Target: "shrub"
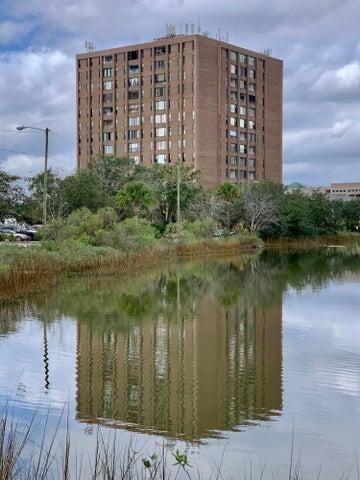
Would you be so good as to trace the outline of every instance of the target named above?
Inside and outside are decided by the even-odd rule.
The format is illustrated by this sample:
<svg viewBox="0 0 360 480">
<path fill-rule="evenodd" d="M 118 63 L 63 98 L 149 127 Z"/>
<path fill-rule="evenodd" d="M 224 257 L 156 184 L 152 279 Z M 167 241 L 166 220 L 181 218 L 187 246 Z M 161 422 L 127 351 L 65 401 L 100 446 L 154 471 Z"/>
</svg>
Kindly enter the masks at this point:
<svg viewBox="0 0 360 480">
<path fill-rule="evenodd" d="M 215 233 L 218 229 L 217 225 L 215 221 L 211 219 L 203 219 L 205 220 L 185 221 L 179 224 L 172 223 L 168 225 L 165 234 L 166 237 L 173 238 L 179 241 L 193 241 L 206 239 L 213 238 Z"/>
<path fill-rule="evenodd" d="M 113 232 L 108 236 L 107 241 L 110 246 L 126 251 L 145 248 L 153 246 L 156 241 L 155 230 L 149 221 L 137 217 L 133 217 L 120 222 L 115 228 Z"/>
<path fill-rule="evenodd" d="M 218 227 L 215 221 L 211 219 L 205 219 L 203 220 L 196 220 L 192 222 L 184 222 L 183 228 L 191 234 L 194 238 L 199 239 L 205 239 L 214 237 L 215 233 L 218 229 Z"/>
</svg>

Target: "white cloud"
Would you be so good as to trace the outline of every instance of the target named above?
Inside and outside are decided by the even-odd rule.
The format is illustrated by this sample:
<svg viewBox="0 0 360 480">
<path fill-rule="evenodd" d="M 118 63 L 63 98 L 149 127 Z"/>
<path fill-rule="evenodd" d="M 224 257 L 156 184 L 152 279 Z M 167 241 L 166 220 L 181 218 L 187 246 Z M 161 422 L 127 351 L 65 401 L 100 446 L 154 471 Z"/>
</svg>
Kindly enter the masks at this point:
<svg viewBox="0 0 360 480">
<path fill-rule="evenodd" d="M 0 45 L 9 44 L 10 42 L 17 43 L 23 35 L 27 34 L 31 31 L 33 27 L 32 23 L 28 21 L 18 22 L 7 20 L 9 21 L 4 21 L 0 23 Z"/>
<path fill-rule="evenodd" d="M 36 52 L 26 51 L 0 54 L 0 96 L 2 100 L 0 104 L 0 148 L 21 152 L 27 152 L 42 155 L 44 148 L 44 137 L 42 133 L 27 130 L 20 133 L 16 133 L 16 126 L 22 124 L 41 127 L 48 127 L 56 133 L 70 140 L 66 141 L 50 133 L 49 153 L 51 157 L 48 162 L 52 167 L 71 169 L 75 167 L 75 148 L 71 141 L 75 142 L 75 81 L 74 62 L 72 57 L 57 50 L 44 49 Z M 27 175 L 33 171 L 37 173 L 42 167 L 41 157 L 18 155 L 0 151 L 0 161 L 2 158 L 2 167 L 12 173 Z M 11 129 L 14 133 L 6 131 Z"/>
<path fill-rule="evenodd" d="M 330 100 L 336 100 L 338 99 L 343 101 L 356 99 L 356 100 L 360 101 L 360 61 L 355 61 L 336 69 L 329 70 L 325 70 L 315 83 L 312 90 L 323 97 Z"/>
</svg>

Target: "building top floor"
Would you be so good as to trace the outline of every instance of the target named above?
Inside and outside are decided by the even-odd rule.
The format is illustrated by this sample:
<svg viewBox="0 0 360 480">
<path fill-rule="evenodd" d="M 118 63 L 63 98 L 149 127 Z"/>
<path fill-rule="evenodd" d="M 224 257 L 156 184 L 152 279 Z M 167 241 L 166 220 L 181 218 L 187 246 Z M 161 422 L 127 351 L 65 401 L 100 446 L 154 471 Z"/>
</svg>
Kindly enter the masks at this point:
<svg viewBox="0 0 360 480">
<path fill-rule="evenodd" d="M 142 50 L 152 48 L 157 48 L 166 47 L 184 42 L 194 42 L 194 45 L 198 45 L 201 42 L 207 44 L 207 45 L 220 46 L 228 50 L 243 54 L 249 57 L 254 57 L 258 59 L 274 61 L 283 64 L 282 60 L 274 57 L 222 41 L 218 40 L 199 34 L 193 34 L 189 35 L 185 34 L 180 34 L 158 38 L 151 41 L 129 45 L 100 50 L 96 50 L 88 52 L 82 53 L 76 55 L 77 60 L 103 56 L 110 56 L 119 52 L 123 53 Z M 166 49 L 162 53 L 166 53 Z"/>
</svg>

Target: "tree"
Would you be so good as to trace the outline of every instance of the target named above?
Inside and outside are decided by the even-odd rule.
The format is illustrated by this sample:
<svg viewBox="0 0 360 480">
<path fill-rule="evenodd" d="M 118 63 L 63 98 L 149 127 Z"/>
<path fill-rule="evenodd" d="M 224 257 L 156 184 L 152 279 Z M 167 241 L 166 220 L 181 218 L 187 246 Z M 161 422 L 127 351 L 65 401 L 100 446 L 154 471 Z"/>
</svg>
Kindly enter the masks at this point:
<svg viewBox="0 0 360 480">
<path fill-rule="evenodd" d="M 4 220 L 7 217 L 13 217 L 18 215 L 20 208 L 24 198 L 22 190 L 19 185 L 20 177 L 8 174 L 0 169 L 0 221 Z"/>
<path fill-rule="evenodd" d="M 74 175 L 66 177 L 61 184 L 64 206 L 64 213 L 69 214 L 73 211 L 85 207 L 92 211 L 108 206 L 114 206 L 114 201 L 103 187 L 102 180 L 92 171 L 88 169 L 82 169 Z"/>
<path fill-rule="evenodd" d="M 120 189 L 127 183 L 136 179 L 140 179 L 142 173 L 145 167 L 135 164 L 132 159 L 125 157 L 117 158 L 119 157 L 112 157 L 100 155 L 90 161 L 87 170 L 97 177 L 101 188 L 104 191 L 110 196 L 115 196 Z"/>
<path fill-rule="evenodd" d="M 163 229 L 169 223 L 176 220 L 177 189 L 178 175 L 179 168 L 180 186 L 180 201 L 181 213 L 185 215 L 190 205 L 201 192 L 201 188 L 198 183 L 199 173 L 192 167 L 181 165 L 169 165 L 165 167 L 162 165 L 154 165 L 144 173 L 149 177 L 158 205 L 158 214 L 160 223 Z"/>
<path fill-rule="evenodd" d="M 22 209 L 22 216 L 28 223 L 38 223 L 42 221 L 43 203 L 44 172 L 40 174 L 27 178 L 28 188 L 29 194 L 25 200 Z M 61 178 L 55 173 L 50 168 L 47 172 L 47 214 L 49 220 L 60 218 L 63 214 L 63 198 L 61 186 L 62 182 Z"/>
<path fill-rule="evenodd" d="M 216 197 L 223 202 L 224 212 L 224 217 L 223 222 L 228 230 L 231 228 L 238 218 L 237 219 L 237 214 L 235 209 L 235 205 L 239 197 L 239 187 L 233 183 L 227 182 L 223 182 L 216 187 L 215 192 Z"/>
<path fill-rule="evenodd" d="M 134 216 L 143 217 L 148 215 L 151 207 L 155 204 L 155 196 L 153 191 L 144 181 L 133 181 L 126 184 L 118 193 L 116 197 L 116 203 L 126 216 Z"/>
<path fill-rule="evenodd" d="M 241 186 L 240 193 L 240 199 L 243 221 L 244 225 L 250 232 L 255 233 L 268 231 L 273 227 L 279 223 L 280 212 L 279 212 L 281 193 L 282 195 L 281 187 L 266 181 L 256 183 L 245 183 Z"/>
</svg>

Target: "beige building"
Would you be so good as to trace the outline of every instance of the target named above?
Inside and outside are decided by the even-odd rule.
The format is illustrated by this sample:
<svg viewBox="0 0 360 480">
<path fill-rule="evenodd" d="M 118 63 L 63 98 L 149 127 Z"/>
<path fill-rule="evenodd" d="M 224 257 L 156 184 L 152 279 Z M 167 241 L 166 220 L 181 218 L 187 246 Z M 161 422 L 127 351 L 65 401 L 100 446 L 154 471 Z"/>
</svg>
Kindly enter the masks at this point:
<svg viewBox="0 0 360 480">
<path fill-rule="evenodd" d="M 342 183 L 332 183 L 330 186 L 329 193 L 330 199 L 337 200 L 337 199 L 344 200 L 350 200 L 360 198 L 360 182 L 344 182 Z"/>
<path fill-rule="evenodd" d="M 201 171 L 203 185 L 212 186 L 223 180 L 235 181 L 267 179 L 282 182 L 282 89 L 283 61 L 200 35 L 171 35 L 151 42 L 76 55 L 77 76 L 78 168 L 85 167 L 90 158 L 100 154 L 132 157 L 137 162 L 147 164 L 155 163 L 166 164 L 181 162 L 187 165 L 192 165 Z"/>
</svg>

